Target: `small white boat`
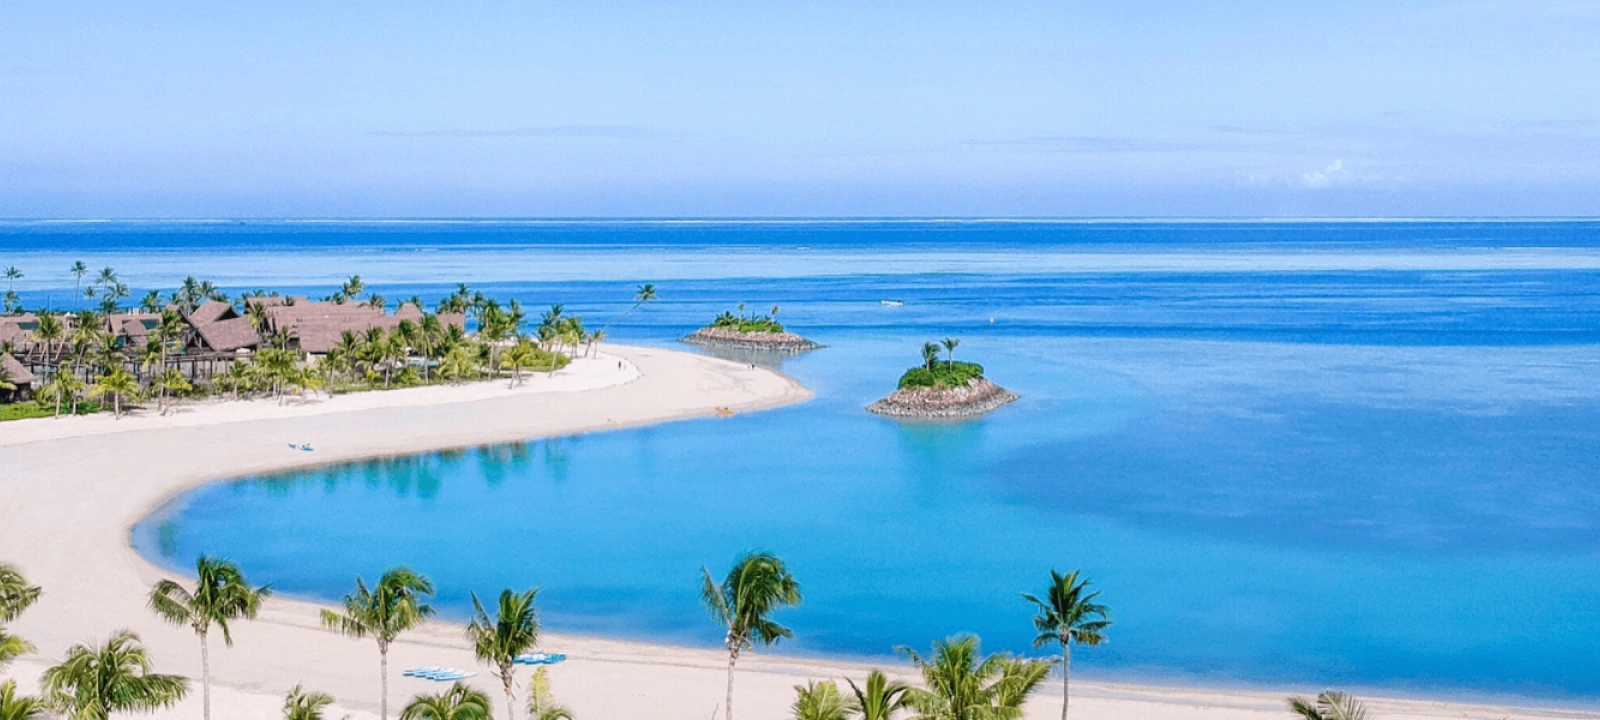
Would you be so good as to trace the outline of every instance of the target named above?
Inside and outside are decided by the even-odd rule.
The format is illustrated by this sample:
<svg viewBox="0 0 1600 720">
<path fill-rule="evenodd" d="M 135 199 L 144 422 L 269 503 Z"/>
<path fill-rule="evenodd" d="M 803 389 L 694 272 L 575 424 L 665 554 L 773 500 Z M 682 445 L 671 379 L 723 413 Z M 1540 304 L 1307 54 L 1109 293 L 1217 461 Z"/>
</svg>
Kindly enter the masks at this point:
<svg viewBox="0 0 1600 720">
<path fill-rule="evenodd" d="M 881 304 L 884 306 L 895 307 L 899 307 L 904 305 L 904 302 L 899 300 L 881 300 Z"/>
</svg>

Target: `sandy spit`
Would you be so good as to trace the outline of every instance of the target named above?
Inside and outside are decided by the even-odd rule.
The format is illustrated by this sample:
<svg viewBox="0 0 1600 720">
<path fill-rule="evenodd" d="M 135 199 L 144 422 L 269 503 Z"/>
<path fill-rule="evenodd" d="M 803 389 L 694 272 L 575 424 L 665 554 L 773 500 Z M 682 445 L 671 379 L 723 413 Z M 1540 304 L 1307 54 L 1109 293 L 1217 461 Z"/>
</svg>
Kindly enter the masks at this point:
<svg viewBox="0 0 1600 720">
<path fill-rule="evenodd" d="M 0 562 L 14 563 L 46 590 L 42 600 L 10 628 L 40 648 L 0 672 L 33 693 L 40 673 L 72 644 L 129 627 L 144 636 L 159 670 L 199 677 L 198 648 L 191 633 L 160 623 L 144 606 L 149 586 L 165 575 L 130 549 L 129 528 L 166 496 L 210 481 L 296 467 L 752 411 L 806 400 L 812 393 L 786 375 L 673 350 L 608 346 L 600 357 L 578 361 L 553 376 L 536 376 L 514 391 L 501 382 L 413 389 L 279 403 L 264 401 L 201 404 L 162 417 L 150 411 L 118 421 L 102 416 L 0 423 Z M 234 648 L 213 647 L 214 716 L 220 720 L 279 718 L 283 694 L 297 682 L 339 698 L 327 717 L 366 720 L 377 717 L 377 652 L 372 642 L 346 639 L 320 629 L 312 603 L 274 598 L 257 621 L 236 624 Z M 548 633 L 544 645 L 571 658 L 550 670 L 556 695 L 582 719 L 708 720 L 722 701 L 724 657 L 719 651 Z M 1285 718 L 1284 695 L 1318 691 L 1309 687 L 1243 691 L 1075 682 L 1074 719 Z M 868 668 L 851 662 L 756 654 L 742 659 L 735 710 L 741 718 L 788 718 L 794 685 L 809 679 L 861 677 Z M 440 691 L 444 685 L 397 675 L 400 668 L 435 665 L 477 669 L 474 682 L 499 702 L 497 683 L 474 661 L 457 625 L 435 623 L 401 639 L 391 653 L 391 714 L 415 693 Z M 1600 718 L 1600 712 L 1379 698 L 1371 704 L 1382 718 Z M 1060 694 L 1054 683 L 1029 706 L 1028 718 L 1058 718 Z M 198 686 L 185 703 L 150 718 L 200 718 Z M 311 454 L 288 449 L 288 444 L 308 442 L 317 449 Z M 909 681 L 905 667 L 887 667 Z"/>
</svg>

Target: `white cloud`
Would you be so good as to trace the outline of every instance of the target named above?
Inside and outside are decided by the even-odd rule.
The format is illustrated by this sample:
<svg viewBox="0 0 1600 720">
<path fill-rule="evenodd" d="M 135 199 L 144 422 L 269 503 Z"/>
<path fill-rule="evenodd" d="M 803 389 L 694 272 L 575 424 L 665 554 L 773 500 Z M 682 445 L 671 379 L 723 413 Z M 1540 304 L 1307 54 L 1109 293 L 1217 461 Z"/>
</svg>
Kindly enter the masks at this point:
<svg viewBox="0 0 1600 720">
<path fill-rule="evenodd" d="M 1348 179 L 1348 174 L 1344 169 L 1342 159 L 1338 159 L 1321 171 L 1302 174 L 1302 179 L 1305 185 L 1310 188 L 1326 188 L 1338 183 L 1342 183 Z"/>
</svg>

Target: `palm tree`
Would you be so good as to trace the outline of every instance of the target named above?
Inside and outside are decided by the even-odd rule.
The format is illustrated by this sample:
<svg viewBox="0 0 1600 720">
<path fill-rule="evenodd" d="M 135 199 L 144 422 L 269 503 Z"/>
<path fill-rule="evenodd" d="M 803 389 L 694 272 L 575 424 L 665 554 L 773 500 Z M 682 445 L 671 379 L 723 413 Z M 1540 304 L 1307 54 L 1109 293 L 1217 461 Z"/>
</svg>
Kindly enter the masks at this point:
<svg viewBox="0 0 1600 720">
<path fill-rule="evenodd" d="M 5 277 L 8 281 L 8 292 L 13 291 L 15 280 L 20 279 L 25 276 L 16 266 L 11 266 L 5 269 Z"/>
<path fill-rule="evenodd" d="M 1305 720 L 1367 720 L 1371 716 L 1362 702 L 1347 694 L 1329 690 L 1319 694 L 1313 702 L 1297 697 L 1289 698 L 1289 706 L 1292 712 Z"/>
<path fill-rule="evenodd" d="M 36 601 L 41 593 L 41 588 L 28 584 L 24 576 L 13 566 L 0 564 L 0 622 L 11 622 Z M 7 634 L 0 627 L 0 667 L 13 658 L 32 651 L 33 646 L 21 638 Z"/>
<path fill-rule="evenodd" d="M 770 646 L 782 638 L 792 638 L 792 631 L 770 619 L 770 615 L 780 607 L 798 605 L 801 600 L 800 585 L 788 571 L 782 560 L 768 553 L 753 551 L 739 558 L 719 587 L 708 570 L 703 567 L 702 599 L 715 620 L 726 630 L 725 645 L 729 655 L 724 720 L 732 720 L 733 690 L 735 665 L 742 651 L 753 648 L 754 641 Z"/>
<path fill-rule="evenodd" d="M 448 691 L 435 695 L 417 695 L 403 710 L 400 720 L 491 720 L 490 702 L 485 694 L 457 681 Z"/>
<path fill-rule="evenodd" d="M 550 685 L 546 668 L 541 667 L 535 671 L 530 681 L 529 694 L 529 701 L 527 707 L 529 720 L 572 720 L 573 716 L 569 709 L 555 702 L 550 690 Z"/>
<path fill-rule="evenodd" d="M 947 365 L 953 368 L 953 352 L 960 344 L 960 340 L 952 337 L 945 337 L 941 343 L 946 350 L 947 354 Z"/>
<path fill-rule="evenodd" d="M 646 304 L 656 299 L 657 295 L 656 288 L 653 283 L 646 283 L 639 286 L 634 297 L 634 304 L 610 322 L 601 328 L 601 332 L 607 331 L 611 325 L 621 320 L 631 313 Z"/>
<path fill-rule="evenodd" d="M 1087 592 L 1089 580 L 1080 581 L 1077 569 L 1063 576 L 1052 568 L 1050 586 L 1043 600 L 1031 594 L 1022 594 L 1023 598 L 1035 604 L 1039 610 L 1033 622 L 1038 634 L 1034 640 L 1034 647 L 1042 647 L 1053 642 L 1059 644 L 1062 650 L 1063 701 L 1062 718 L 1066 720 L 1068 714 L 1071 647 L 1074 642 L 1093 647 L 1105 641 L 1104 631 L 1111 623 L 1108 617 L 1109 608 L 1095 602 L 1099 592 Z"/>
<path fill-rule="evenodd" d="M 1015 659 L 1003 653 L 982 656 L 976 636 L 960 636 L 933 642 L 933 657 L 927 660 L 907 647 L 899 648 L 922 673 L 927 689 L 913 688 L 906 692 L 905 704 L 917 712 L 916 720 L 985 720 L 1020 717 L 1022 703 L 1049 671 L 1048 662 Z"/>
<path fill-rule="evenodd" d="M 794 720 L 846 720 L 849 713 L 848 707 L 835 682 L 830 680 L 821 682 L 808 681 L 806 685 L 796 685 L 797 697 L 792 706 Z"/>
<path fill-rule="evenodd" d="M 932 342 L 926 342 L 922 348 L 922 355 L 925 369 L 932 370 L 940 352 L 940 344 Z"/>
<path fill-rule="evenodd" d="M 82 296 L 82 279 L 88 271 L 87 266 L 81 261 L 75 261 L 69 270 L 75 276 L 75 293 L 80 299 Z"/>
<path fill-rule="evenodd" d="M 88 387 L 69 369 L 57 368 L 57 370 L 40 390 L 40 397 L 54 402 L 55 408 L 55 416 L 60 417 L 63 401 L 70 399 L 75 409 L 78 396 Z"/>
<path fill-rule="evenodd" d="M 140 389 L 137 379 L 123 367 L 119 366 L 101 376 L 88 392 L 89 397 L 94 398 L 111 395 L 114 407 L 114 417 L 120 420 L 123 397 L 131 399 L 138 397 Z"/>
<path fill-rule="evenodd" d="M 332 696 L 325 693 L 304 691 L 301 684 L 297 684 L 286 696 L 283 708 L 283 713 L 285 720 L 323 720 L 323 709 L 334 701 Z"/>
<path fill-rule="evenodd" d="M 203 717 L 209 720 L 210 711 L 208 633 L 214 623 L 221 631 L 226 646 L 232 646 L 229 621 L 240 618 L 254 619 L 263 599 L 271 594 L 270 587 L 252 588 L 236 564 L 230 561 L 201 555 L 196 562 L 197 579 L 193 592 L 171 580 L 162 580 L 155 585 L 150 594 L 149 606 L 156 614 L 174 625 L 189 626 L 199 638 L 202 663 Z"/>
<path fill-rule="evenodd" d="M 322 625 L 348 636 L 358 638 L 370 636 L 376 640 L 380 654 L 380 670 L 381 682 L 380 717 L 387 720 L 387 654 L 390 646 L 400 633 L 416 627 L 425 619 L 435 615 L 435 609 L 430 605 L 420 602 L 420 598 L 434 595 L 434 586 L 428 579 L 405 567 L 389 569 L 370 590 L 358 575 L 356 579 L 356 590 L 344 597 L 342 612 L 327 610 L 321 612 Z"/>
<path fill-rule="evenodd" d="M 514 675 L 517 657 L 533 649 L 538 644 L 540 628 L 534 599 L 541 588 L 532 588 L 520 594 L 508 589 L 503 590 L 499 597 L 496 617 L 491 619 L 475 593 L 471 594 L 475 614 L 466 631 L 468 637 L 473 643 L 475 655 L 479 660 L 496 667 L 495 676 L 502 681 L 507 703 L 507 720 L 515 720 Z"/>
<path fill-rule="evenodd" d="M 148 712 L 172 706 L 186 695 L 189 681 L 181 676 L 152 673 L 149 659 L 136 634 L 126 629 L 113 635 L 103 646 L 83 644 L 73 646 L 62 663 L 47 670 L 42 679 L 47 701 L 58 711 L 75 720 L 106 720 L 115 712 Z"/>
<path fill-rule="evenodd" d="M 47 356 L 53 356 L 54 345 L 64 337 L 64 326 L 57 314 L 47 311 L 39 313 L 38 317 L 37 326 L 33 333 L 35 340 L 44 344 Z"/>
<path fill-rule="evenodd" d="M 513 370 L 513 374 L 509 387 L 513 388 L 521 382 L 522 368 L 534 365 L 537 361 L 537 354 L 531 343 L 523 341 L 505 350 L 501 357 L 501 368 Z"/>
<path fill-rule="evenodd" d="M 15 681 L 9 681 L 0 682 L 0 720 L 43 720 L 48 709 L 48 705 L 41 699 L 28 696 L 19 696 L 16 691 L 17 687 Z"/>
<path fill-rule="evenodd" d="M 905 694 L 910 687 L 898 682 L 891 682 L 883 672 L 876 670 L 869 672 L 864 690 L 847 679 L 854 696 L 850 701 L 850 709 L 863 720 L 890 720 L 894 714 L 905 706 Z"/>
</svg>

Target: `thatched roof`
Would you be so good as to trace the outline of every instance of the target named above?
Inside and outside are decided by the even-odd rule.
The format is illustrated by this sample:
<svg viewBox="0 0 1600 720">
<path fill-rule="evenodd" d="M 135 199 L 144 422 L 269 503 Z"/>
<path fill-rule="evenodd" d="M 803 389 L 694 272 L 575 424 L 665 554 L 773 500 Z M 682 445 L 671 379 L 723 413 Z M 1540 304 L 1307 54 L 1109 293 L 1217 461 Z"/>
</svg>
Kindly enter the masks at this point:
<svg viewBox="0 0 1600 720">
<path fill-rule="evenodd" d="M 464 313 L 438 313 L 437 317 L 442 326 L 456 325 L 465 329 L 465 325 L 466 317 Z"/>
<path fill-rule="evenodd" d="M 404 303 L 399 306 L 393 316 L 397 320 L 409 320 L 413 322 L 419 322 L 423 319 L 424 315 L 423 311 L 415 305 L 411 303 Z"/>
<path fill-rule="evenodd" d="M 229 303 L 212 300 L 201 305 L 188 315 L 189 322 L 196 326 L 239 317 L 238 311 Z"/>
<path fill-rule="evenodd" d="M 261 338 L 248 317 L 235 317 L 227 319 L 196 326 L 196 329 L 205 345 L 214 351 L 227 352 L 248 348 L 253 348 L 261 344 Z"/>
<path fill-rule="evenodd" d="M 21 343 L 29 340 L 29 333 L 22 328 L 21 325 L 12 318 L 5 317 L 0 319 L 0 342 L 6 342 Z"/>
<path fill-rule="evenodd" d="M 0 354 L 0 370 L 4 371 L 4 377 L 11 383 L 20 387 L 33 384 L 38 378 L 24 365 L 9 354 Z"/>
</svg>

